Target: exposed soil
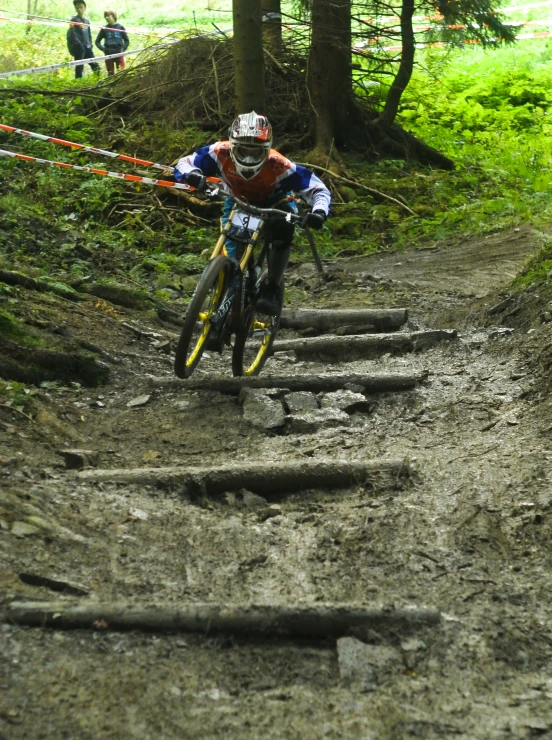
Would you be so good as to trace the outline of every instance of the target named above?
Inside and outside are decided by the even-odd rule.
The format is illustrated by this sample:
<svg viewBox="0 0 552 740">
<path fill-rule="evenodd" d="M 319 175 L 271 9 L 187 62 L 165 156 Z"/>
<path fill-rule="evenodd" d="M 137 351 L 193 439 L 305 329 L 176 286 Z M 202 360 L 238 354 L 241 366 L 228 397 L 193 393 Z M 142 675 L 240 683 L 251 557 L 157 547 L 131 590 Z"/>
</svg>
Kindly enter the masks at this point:
<svg viewBox="0 0 552 740">
<path fill-rule="evenodd" d="M 369 408 L 352 414 L 347 423 L 308 434 L 268 434 L 245 423 L 237 399 L 212 393 L 147 388 L 146 374 L 171 376 L 172 358 L 122 325 L 129 320 L 169 338 L 175 329 L 136 311 L 60 303 L 60 323 L 70 336 L 85 338 L 122 362 L 111 362 L 111 380 L 103 389 L 44 388 L 32 399 L 31 420 L 0 405 L 0 548 L 2 601 L 44 599 L 187 603 L 191 602 L 283 604 L 339 603 L 434 606 L 444 614 L 441 625 L 404 633 L 392 628 L 364 635 L 366 645 L 389 650 L 385 666 L 357 656 L 357 678 L 348 678 L 334 641 L 249 640 L 215 636 L 26 629 L 7 624 L 0 626 L 0 737 L 7 738 L 322 738 L 507 738 L 552 737 L 552 606 L 551 599 L 552 425 L 549 396 L 536 397 L 529 346 L 542 347 L 550 342 L 550 324 L 538 325 L 529 337 L 478 324 L 465 327 L 466 314 L 497 302 L 497 295 L 536 247 L 536 238 L 528 230 L 421 251 L 346 260 L 332 265 L 332 280 L 319 285 L 310 265 L 291 269 L 289 295 L 294 304 L 318 306 L 408 306 L 414 327 L 463 322 L 459 339 L 419 353 L 335 364 L 268 362 L 265 374 L 429 370 L 429 380 L 414 391 L 374 396 Z M 384 481 L 338 490 L 309 490 L 268 499 L 258 507 L 231 493 L 216 499 L 170 487 L 86 483 L 64 465 L 59 449 L 81 446 L 98 453 L 101 468 L 217 464 L 247 460 L 353 460 L 406 457 L 415 471 L 408 481 Z M 66 582 L 89 592 L 81 598 L 22 582 L 25 572 Z M 197 373 L 230 373 L 228 354 L 203 359 Z M 35 310 L 52 297 L 25 292 Z M 126 403 L 145 394 L 152 396 L 144 405 L 129 408 Z"/>
</svg>

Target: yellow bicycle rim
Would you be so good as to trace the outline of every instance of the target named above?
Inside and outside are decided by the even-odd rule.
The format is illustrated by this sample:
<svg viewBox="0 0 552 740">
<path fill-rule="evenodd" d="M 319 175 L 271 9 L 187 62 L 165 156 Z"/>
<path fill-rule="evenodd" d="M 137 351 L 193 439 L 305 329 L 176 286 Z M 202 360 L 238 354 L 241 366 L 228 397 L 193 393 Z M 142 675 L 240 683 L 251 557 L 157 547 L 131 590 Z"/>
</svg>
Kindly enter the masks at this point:
<svg viewBox="0 0 552 740">
<path fill-rule="evenodd" d="M 210 303 L 208 310 L 205 312 L 200 312 L 198 317 L 203 324 L 203 328 L 201 334 L 198 339 L 192 352 L 186 362 L 186 367 L 192 366 L 197 359 L 198 355 L 201 351 L 210 331 L 210 319 L 217 307 L 223 291 L 224 285 L 224 273 L 221 269 L 215 291 Z"/>
<path fill-rule="evenodd" d="M 244 368 L 243 375 L 253 375 L 257 369 L 260 363 L 268 349 L 270 342 L 271 334 L 265 334 L 262 343 L 256 356 L 251 364 L 246 368 Z M 259 322 L 255 318 L 254 323 L 254 329 L 263 329 L 267 328 L 267 324 Z"/>
</svg>

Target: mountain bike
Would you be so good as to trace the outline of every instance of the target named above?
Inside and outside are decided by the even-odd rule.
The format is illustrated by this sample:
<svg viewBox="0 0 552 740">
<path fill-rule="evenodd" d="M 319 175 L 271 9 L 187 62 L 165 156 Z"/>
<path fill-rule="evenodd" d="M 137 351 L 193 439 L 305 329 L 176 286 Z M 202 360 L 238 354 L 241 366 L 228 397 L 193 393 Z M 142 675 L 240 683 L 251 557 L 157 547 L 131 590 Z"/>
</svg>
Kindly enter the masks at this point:
<svg viewBox="0 0 552 740">
<path fill-rule="evenodd" d="M 174 368 L 177 376 L 184 379 L 192 375 L 206 349 L 222 352 L 224 345 L 232 347 L 232 371 L 234 376 L 259 374 L 267 360 L 278 329 L 284 294 L 284 284 L 282 279 L 277 313 L 272 315 L 256 312 L 256 300 L 267 278 L 262 266 L 272 246 L 264 234 L 265 225 L 272 219 L 284 219 L 291 223 L 302 223 L 304 216 L 273 208 L 258 208 L 236 198 L 221 184 L 215 186 L 210 182 L 207 196 L 212 197 L 222 194 L 232 198 L 234 205 L 199 281 L 187 309 L 176 352 Z M 234 226 L 240 230 L 230 236 L 237 244 L 239 249 L 236 261 L 225 254 L 224 244 Z M 262 247 L 256 260 L 255 251 L 260 243 Z"/>
</svg>

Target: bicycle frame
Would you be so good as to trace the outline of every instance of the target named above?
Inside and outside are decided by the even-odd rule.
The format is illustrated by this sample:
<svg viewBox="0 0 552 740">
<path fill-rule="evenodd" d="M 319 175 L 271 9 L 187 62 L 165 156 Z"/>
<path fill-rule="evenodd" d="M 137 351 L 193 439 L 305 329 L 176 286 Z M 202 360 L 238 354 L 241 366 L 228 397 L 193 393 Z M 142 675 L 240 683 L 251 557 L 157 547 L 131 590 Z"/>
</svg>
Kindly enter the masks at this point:
<svg viewBox="0 0 552 740">
<path fill-rule="evenodd" d="M 279 209 L 269 208 L 264 209 L 253 206 L 248 203 L 237 198 L 228 190 L 223 186 L 219 184 L 212 192 L 212 196 L 217 195 L 221 192 L 235 201 L 234 206 L 231 211 L 228 219 L 218 239 L 210 258 L 213 259 L 222 252 L 226 240 L 230 234 L 230 230 L 232 226 L 232 220 L 237 210 L 241 210 L 256 216 L 259 216 L 261 220 L 255 231 L 250 237 L 246 248 L 239 262 L 241 271 L 243 273 L 250 259 L 263 228 L 266 218 L 272 216 L 283 216 L 287 221 L 298 223 L 302 221 L 301 217 L 296 215 Z"/>
</svg>

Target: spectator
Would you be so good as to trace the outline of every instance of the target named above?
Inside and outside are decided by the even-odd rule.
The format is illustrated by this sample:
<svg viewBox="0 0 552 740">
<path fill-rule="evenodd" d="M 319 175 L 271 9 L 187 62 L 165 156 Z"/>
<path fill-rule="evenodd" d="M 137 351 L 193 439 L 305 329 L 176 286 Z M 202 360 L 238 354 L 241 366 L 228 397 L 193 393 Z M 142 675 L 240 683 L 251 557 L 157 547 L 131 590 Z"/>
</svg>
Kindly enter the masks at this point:
<svg viewBox="0 0 552 740">
<path fill-rule="evenodd" d="M 95 40 L 96 45 L 105 55 L 116 54 L 127 50 L 129 43 L 129 39 L 124 26 L 117 22 L 117 13 L 111 9 L 106 9 L 103 15 L 108 26 L 101 29 Z M 125 70 L 125 58 L 122 56 L 115 59 L 105 60 L 108 76 L 113 76 L 115 72 L 115 64 L 120 70 Z"/>
<path fill-rule="evenodd" d="M 71 25 L 67 33 L 67 46 L 70 54 L 77 60 L 92 59 L 94 56 L 90 26 L 90 22 L 84 15 L 87 3 L 83 0 L 73 0 L 73 4 L 77 14 L 71 18 L 71 23 L 79 25 Z M 83 74 L 84 65 L 77 65 L 75 68 L 75 78 L 78 79 L 82 78 Z M 94 73 L 99 74 L 100 66 L 95 62 L 89 62 L 90 66 Z"/>
</svg>

